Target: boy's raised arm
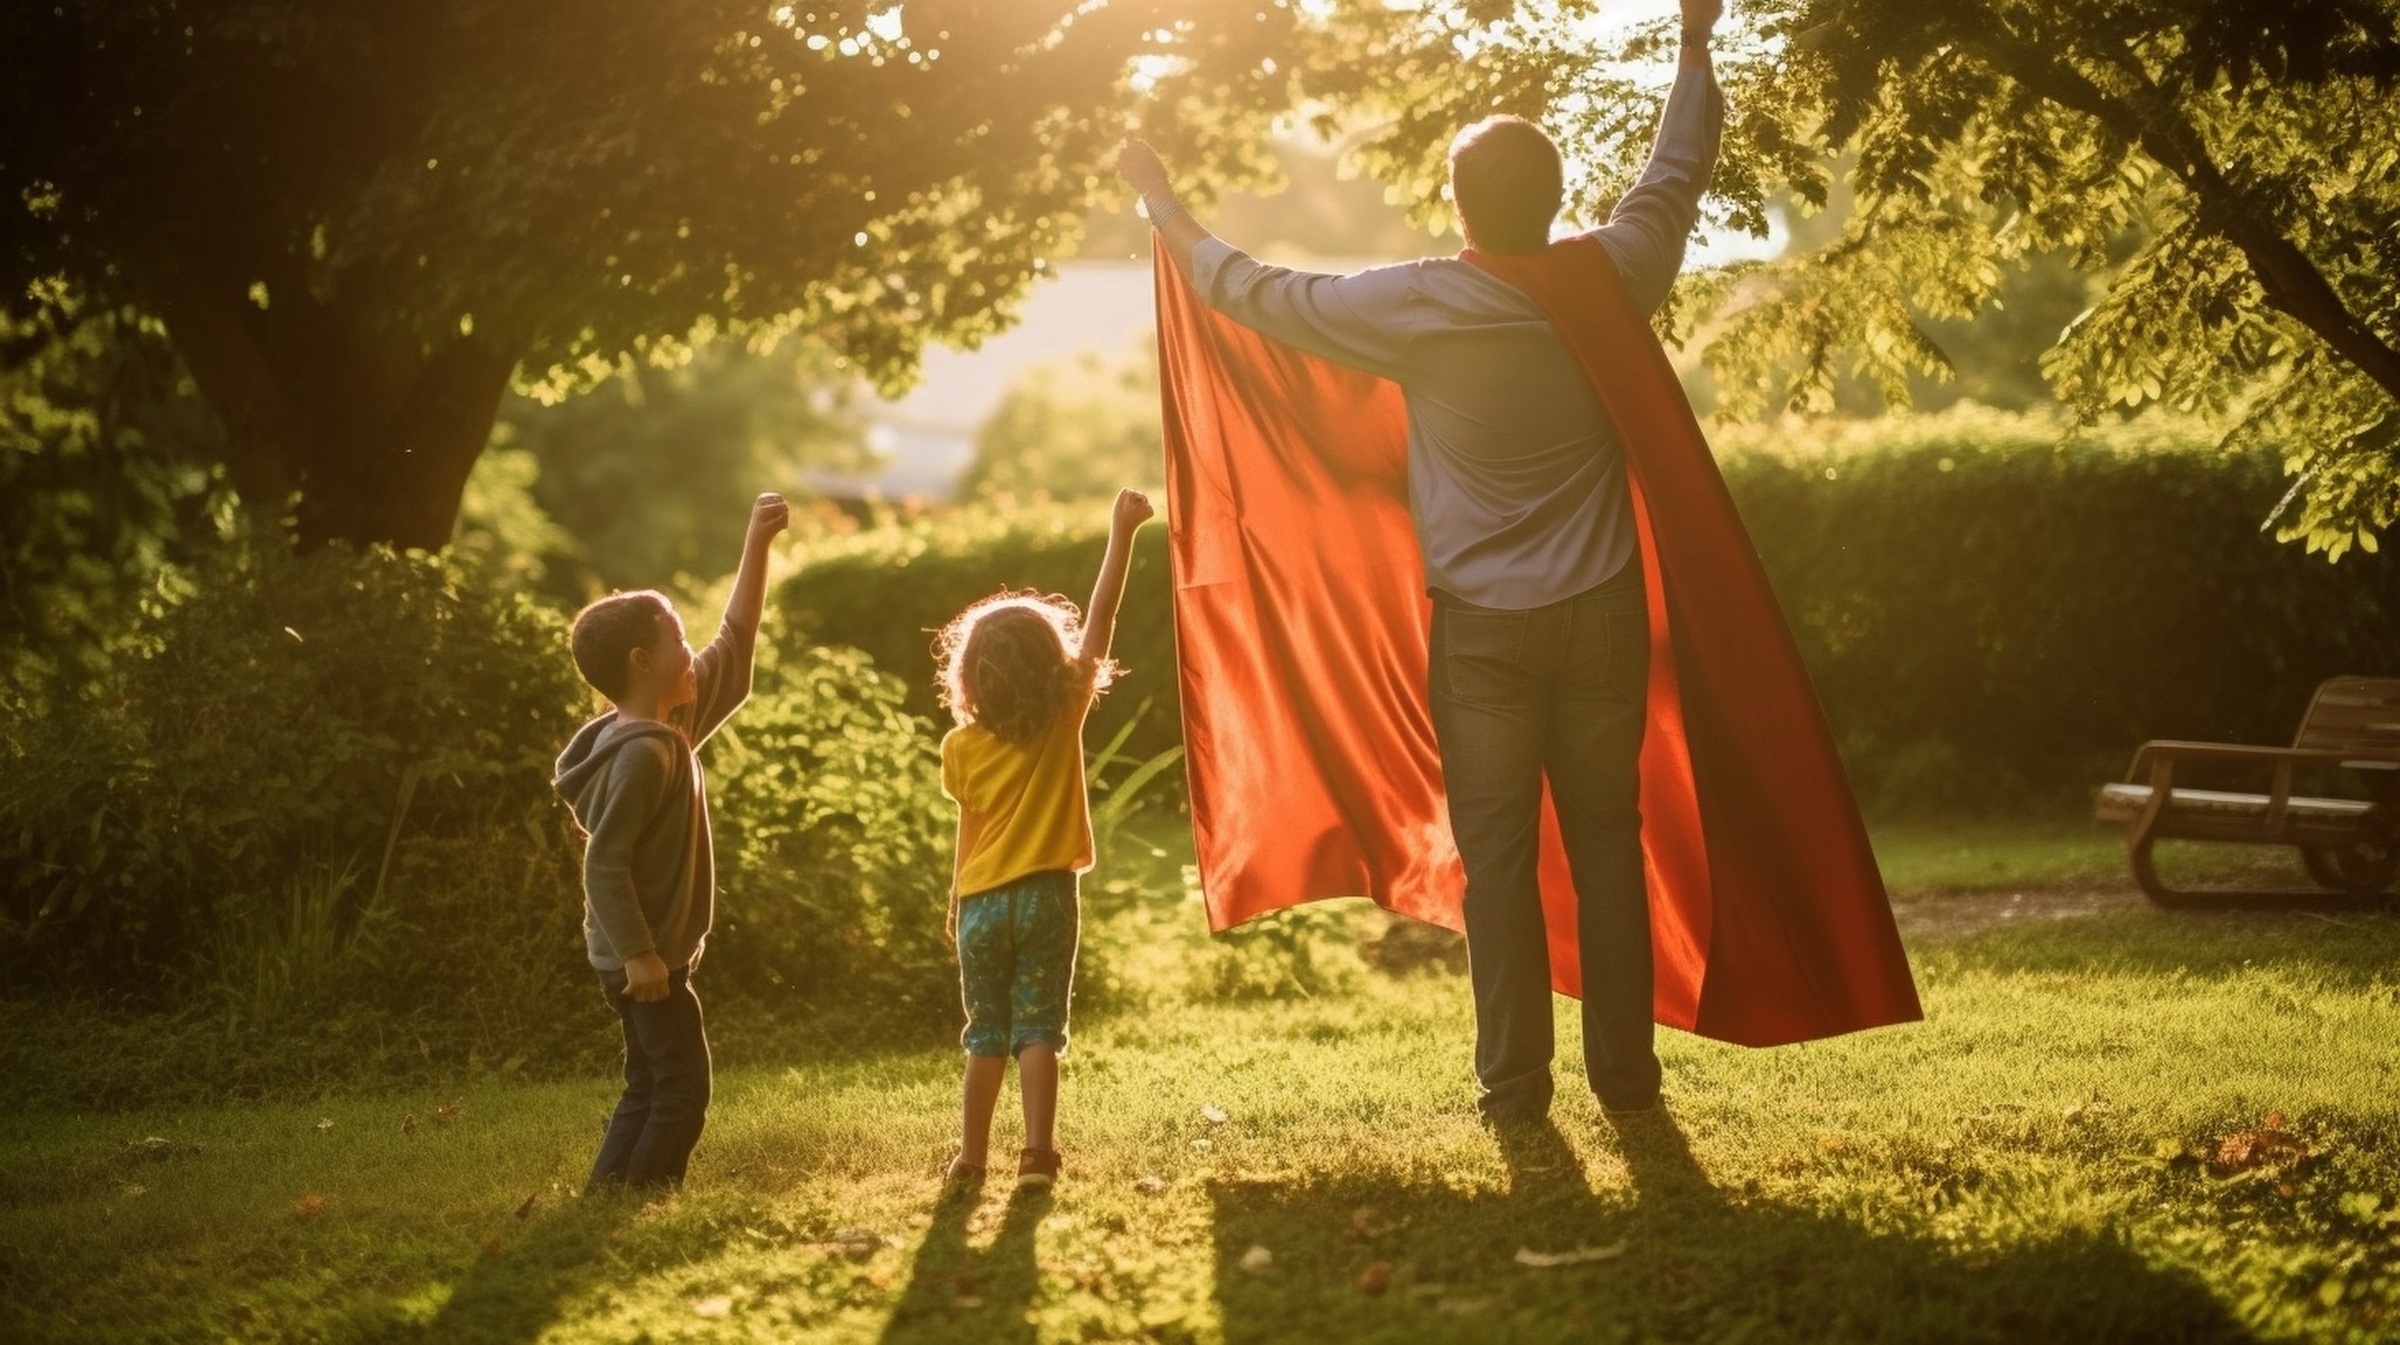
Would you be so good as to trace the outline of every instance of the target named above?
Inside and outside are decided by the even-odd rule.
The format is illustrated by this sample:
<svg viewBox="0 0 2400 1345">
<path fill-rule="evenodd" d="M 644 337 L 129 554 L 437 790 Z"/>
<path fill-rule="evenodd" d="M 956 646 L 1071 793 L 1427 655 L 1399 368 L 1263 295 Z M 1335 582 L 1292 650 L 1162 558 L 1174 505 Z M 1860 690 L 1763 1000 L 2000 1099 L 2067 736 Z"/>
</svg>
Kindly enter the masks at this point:
<svg viewBox="0 0 2400 1345">
<path fill-rule="evenodd" d="M 725 628 L 753 637 L 761 623 L 769 543 L 789 525 L 788 506 L 779 494 L 762 493 L 754 504 L 736 577 L 723 618 Z"/>
<path fill-rule="evenodd" d="M 1112 510 L 1110 537 L 1096 584 L 1085 614 L 1082 647 L 1079 660 L 1087 674 L 1108 658 L 1131 557 L 1132 536 L 1141 524 L 1154 516 L 1154 509 L 1141 491 L 1126 488 L 1119 493 Z"/>
<path fill-rule="evenodd" d="M 788 525 L 788 505 L 778 494 L 764 493 L 755 502 L 746 533 L 744 547 L 718 635 L 694 658 L 698 697 L 692 709 L 691 732 L 694 743 L 702 742 L 745 700 L 751 687 L 756 637 L 762 619 L 769 545 Z"/>
</svg>

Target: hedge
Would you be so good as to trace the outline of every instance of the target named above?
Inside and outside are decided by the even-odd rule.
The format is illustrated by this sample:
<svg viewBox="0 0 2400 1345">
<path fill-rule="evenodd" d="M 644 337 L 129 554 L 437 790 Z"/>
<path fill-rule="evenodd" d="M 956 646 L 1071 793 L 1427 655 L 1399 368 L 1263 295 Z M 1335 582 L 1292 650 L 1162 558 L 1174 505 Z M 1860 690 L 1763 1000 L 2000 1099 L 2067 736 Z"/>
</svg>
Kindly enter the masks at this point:
<svg viewBox="0 0 2400 1345">
<path fill-rule="evenodd" d="M 1967 409 L 1936 416 L 1719 436 L 1720 460 L 1863 796 L 1883 810 L 2058 805 L 2118 770 L 2144 737 L 2181 736 L 2262 742 L 2285 741 L 2318 680 L 2342 672 L 2400 672 L 2400 638 L 2389 619 L 2396 577 L 2388 557 L 2358 553 L 2330 564 L 2260 527 L 2287 486 L 2273 462 L 2217 454 L 2203 429 L 2166 423 L 2069 435 L 2054 422 Z M 904 519 L 817 543 L 776 594 L 791 638 L 855 645 L 907 680 L 910 709 L 933 717 L 931 633 L 963 604 L 1006 584 L 1084 596 L 1105 539 L 1103 508 L 998 505 Z M 1146 700 L 1152 706 L 1135 748 L 1151 752 L 1176 743 L 1171 618 L 1162 529 L 1144 532 L 1116 648 L 1131 674 L 1101 712 L 1101 737 Z"/>
</svg>

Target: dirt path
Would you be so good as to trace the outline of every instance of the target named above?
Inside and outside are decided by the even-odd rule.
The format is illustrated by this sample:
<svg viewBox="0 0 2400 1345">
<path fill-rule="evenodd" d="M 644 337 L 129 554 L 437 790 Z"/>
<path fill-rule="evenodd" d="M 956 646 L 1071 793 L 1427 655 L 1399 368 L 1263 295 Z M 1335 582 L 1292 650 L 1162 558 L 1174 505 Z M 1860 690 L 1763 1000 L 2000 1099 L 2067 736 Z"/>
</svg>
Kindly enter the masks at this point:
<svg viewBox="0 0 2400 1345">
<path fill-rule="evenodd" d="M 2129 886 L 2121 888 L 2079 888 L 1976 892 L 1944 892 L 1895 896 L 1892 907 L 1900 930 L 1906 942 L 1942 942 L 1966 937 L 2007 924 L 2042 922 L 2107 914 L 2156 912 L 2159 908 Z"/>
</svg>

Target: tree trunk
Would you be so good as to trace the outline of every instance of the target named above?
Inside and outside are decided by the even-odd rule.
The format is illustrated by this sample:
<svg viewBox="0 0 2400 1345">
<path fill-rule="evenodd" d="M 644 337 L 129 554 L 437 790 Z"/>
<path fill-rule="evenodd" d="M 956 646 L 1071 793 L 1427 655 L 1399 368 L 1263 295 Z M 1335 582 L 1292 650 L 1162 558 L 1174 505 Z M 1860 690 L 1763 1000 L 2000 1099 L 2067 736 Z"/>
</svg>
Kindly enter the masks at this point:
<svg viewBox="0 0 2400 1345">
<path fill-rule="evenodd" d="M 264 307 L 250 299 L 247 286 L 176 268 L 158 287 L 169 332 L 202 394 L 226 424 L 231 476 L 249 508 L 278 514 L 293 503 L 296 540 L 306 550 L 332 542 L 436 550 L 451 541 L 465 480 L 486 444 L 516 359 L 513 346 L 474 336 L 454 336 L 430 346 L 357 304 L 315 302 L 297 277 Z"/>
</svg>

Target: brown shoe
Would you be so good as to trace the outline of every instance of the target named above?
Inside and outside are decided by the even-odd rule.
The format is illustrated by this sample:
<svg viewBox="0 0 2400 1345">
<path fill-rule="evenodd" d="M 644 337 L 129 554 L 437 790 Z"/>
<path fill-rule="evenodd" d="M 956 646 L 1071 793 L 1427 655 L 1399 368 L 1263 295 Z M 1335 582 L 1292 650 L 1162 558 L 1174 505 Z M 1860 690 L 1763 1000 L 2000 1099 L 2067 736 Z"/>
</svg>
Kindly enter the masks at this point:
<svg viewBox="0 0 2400 1345">
<path fill-rule="evenodd" d="M 1018 1171 L 1018 1187 L 1047 1187 L 1054 1183 L 1060 1171 L 1061 1161 L 1059 1153 L 1054 1149 L 1041 1149 L 1027 1148 L 1020 1151 Z"/>
</svg>

